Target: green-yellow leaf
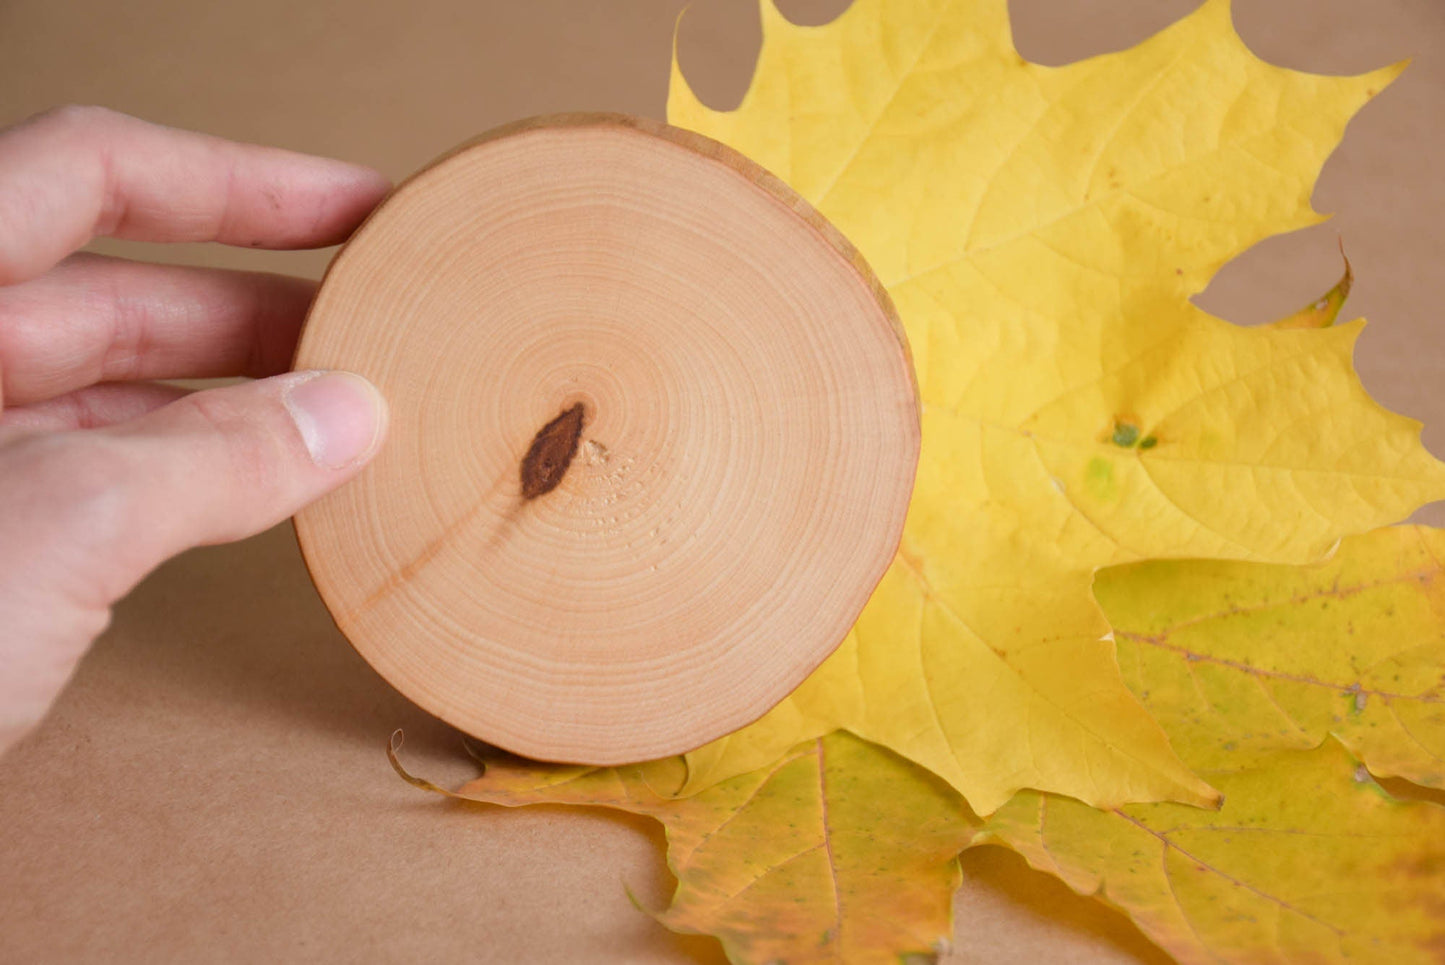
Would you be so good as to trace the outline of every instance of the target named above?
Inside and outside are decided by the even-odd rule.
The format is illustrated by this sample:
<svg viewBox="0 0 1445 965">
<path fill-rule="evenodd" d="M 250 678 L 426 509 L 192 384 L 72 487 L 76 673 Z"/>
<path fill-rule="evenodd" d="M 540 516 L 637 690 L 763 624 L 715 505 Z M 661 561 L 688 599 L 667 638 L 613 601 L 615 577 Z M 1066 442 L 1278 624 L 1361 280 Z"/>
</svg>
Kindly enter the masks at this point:
<svg viewBox="0 0 1445 965">
<path fill-rule="evenodd" d="M 1189 303 L 1225 261 L 1264 237 L 1320 221 L 1308 202 L 1315 176 L 1354 112 L 1399 72 L 1396 66 L 1357 77 L 1321 77 L 1269 66 L 1251 54 L 1232 29 L 1226 2 L 1216 0 L 1136 48 L 1053 69 L 1025 62 L 1012 47 L 1005 0 L 859 0 L 826 27 L 795 27 L 763 0 L 764 41 L 753 83 L 737 111 L 714 112 L 697 101 L 674 63 L 668 120 L 727 142 L 782 175 L 857 243 L 895 299 L 912 344 L 923 398 L 923 447 L 916 490 L 899 557 L 847 643 L 798 693 L 748 729 L 690 756 L 689 791 L 766 764 L 799 741 L 842 727 L 889 747 L 940 774 L 986 814 L 1023 786 L 1052 790 L 1104 806 L 1163 798 L 1209 804 L 1214 794 L 1186 769 L 1123 683 L 1090 589 L 1095 568 L 1158 556 L 1301 562 L 1321 557 L 1341 536 L 1393 521 L 1445 492 L 1445 471 L 1419 445 L 1417 424 L 1384 411 L 1363 392 L 1350 363 L 1359 323 L 1325 328 L 1236 328 Z"/>
<path fill-rule="evenodd" d="M 1106 622 L 1086 589 L 1091 575 L 1050 568 L 1047 559 L 1025 559 L 1039 545 L 1019 540 L 1017 559 L 999 560 L 997 581 L 960 589 L 947 598 L 919 574 L 905 547 L 842 648 L 791 696 L 758 722 L 689 755 L 688 793 L 742 771 L 762 767 L 779 755 L 779 742 L 793 734 L 818 734 L 842 725 L 866 736 L 885 735 L 891 748 L 939 772 L 990 809 L 1003 802 L 1005 793 L 1024 786 L 1065 787 L 1081 798 L 1098 801 L 1148 800 L 1166 796 L 1212 804 L 1214 792 L 1180 766 L 1178 778 L 1166 781 L 1153 770 L 1153 759 L 1174 760 L 1163 736 L 1120 681 Z M 980 517 L 977 532 L 985 535 L 994 521 Z"/>
<path fill-rule="evenodd" d="M 978 822 L 956 794 L 923 769 L 843 732 L 797 746 L 766 769 L 729 779 L 687 799 L 670 797 L 682 776 L 681 758 L 614 768 L 561 767 L 506 758 L 488 761 L 486 774 L 456 792 L 469 800 L 510 806 L 547 803 L 605 806 L 654 817 L 666 827 L 669 865 L 679 882 L 670 906 L 656 917 L 673 930 L 715 935 L 735 963 L 896 962 L 909 953 L 930 957 L 951 938 L 952 895 L 961 880 L 956 856 L 977 831 Z"/>
<path fill-rule="evenodd" d="M 1124 677 L 1191 766 L 1207 771 L 1246 766 L 1256 757 L 1283 748 L 1312 748 L 1331 733 L 1376 774 L 1445 789 L 1445 566 L 1445 531 L 1419 527 L 1393 527 L 1345 540 L 1327 563 L 1309 567 L 1194 561 L 1140 563 L 1100 572 L 1094 591 L 1113 624 Z"/>
<path fill-rule="evenodd" d="M 1430 963 L 1445 958 L 1445 808 L 1428 803 L 1398 801 L 1388 796 L 1338 744 L 1332 741 L 1312 751 L 1279 752 L 1250 769 L 1209 775 L 1226 796 L 1218 813 L 1171 804 L 1137 805 L 1104 812 L 1055 795 L 1023 793 L 992 816 L 981 840 L 998 840 L 1021 852 L 1034 867 L 1056 874 L 1082 894 L 1099 894 L 1128 913 L 1145 933 L 1183 963 L 1326 963 L 1333 962 Z"/>
</svg>

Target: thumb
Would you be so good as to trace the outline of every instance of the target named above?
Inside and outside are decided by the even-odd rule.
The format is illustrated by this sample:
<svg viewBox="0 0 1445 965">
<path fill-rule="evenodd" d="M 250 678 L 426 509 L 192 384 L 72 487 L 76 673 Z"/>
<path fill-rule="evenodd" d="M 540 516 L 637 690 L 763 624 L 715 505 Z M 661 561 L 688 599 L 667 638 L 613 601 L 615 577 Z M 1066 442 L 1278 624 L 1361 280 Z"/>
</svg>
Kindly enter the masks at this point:
<svg viewBox="0 0 1445 965">
<path fill-rule="evenodd" d="M 265 529 L 356 474 L 377 450 L 386 428 L 386 407 L 378 391 L 358 375 L 306 372 L 192 394 L 130 422 L 104 429 L 0 436 L 0 753 L 40 719 L 88 646 L 108 621 L 109 607 L 162 560 L 192 546 L 241 538 Z"/>
<path fill-rule="evenodd" d="M 190 547 L 238 539 L 263 531 L 355 475 L 378 449 L 386 427 L 386 406 L 378 391 L 360 376 L 342 372 L 301 372 L 192 394 L 137 419 L 109 428 L 44 437 L 32 447 L 23 442 L 7 448 L 40 450 L 28 454 L 31 470 L 4 459 L 11 483 L 30 481 L 28 500 L 33 540 L 19 540 L 55 566 L 52 574 L 73 601 L 102 606 L 114 602 L 160 562 Z"/>
</svg>

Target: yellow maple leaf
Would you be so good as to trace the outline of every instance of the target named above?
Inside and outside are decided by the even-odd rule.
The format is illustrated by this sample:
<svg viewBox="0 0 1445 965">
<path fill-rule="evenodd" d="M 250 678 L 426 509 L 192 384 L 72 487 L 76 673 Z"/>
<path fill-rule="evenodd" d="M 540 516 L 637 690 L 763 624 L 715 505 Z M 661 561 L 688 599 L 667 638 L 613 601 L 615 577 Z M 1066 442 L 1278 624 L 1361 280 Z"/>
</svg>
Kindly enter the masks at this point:
<svg viewBox="0 0 1445 965">
<path fill-rule="evenodd" d="M 1445 867 L 1445 808 L 1429 803 L 1394 800 L 1333 740 L 1312 751 L 1276 753 L 1246 770 L 1207 774 L 1226 796 L 1218 812 L 1170 804 L 1136 805 L 1103 812 L 1064 797 L 1024 792 L 993 815 L 979 841 L 998 841 L 1020 852 L 1034 867 L 1057 875 L 1082 894 L 1097 894 L 1127 912 L 1147 935 L 1183 963 L 1438 962 L 1445 956 L 1445 899 L 1440 886 Z"/>
<path fill-rule="evenodd" d="M 547 803 L 609 807 L 653 817 L 666 826 L 669 867 L 679 881 L 669 907 L 656 916 L 672 930 L 718 936 L 733 962 L 906 962 L 911 952 L 929 958 L 951 939 L 952 896 L 961 881 L 957 854 L 978 831 L 978 821 L 954 792 L 927 772 L 886 751 L 842 732 L 795 747 L 768 768 L 730 779 L 686 800 L 670 796 L 681 778 L 682 758 L 611 768 L 565 767 L 502 757 L 487 758 L 485 775 L 452 793 L 406 774 L 391 756 L 403 778 L 428 789 L 477 802 L 514 806 Z"/>
<path fill-rule="evenodd" d="M 844 231 L 865 254 L 896 302 L 914 350 L 923 402 L 923 447 L 916 491 L 899 556 L 848 640 L 808 683 L 757 723 L 689 756 L 688 792 L 764 765 L 801 740 L 844 727 L 933 769 L 987 814 L 1022 786 L 1057 791 L 1102 806 L 1163 799 L 1210 804 L 1214 793 L 1186 769 L 1124 685 L 1090 588 L 1095 568 L 1151 557 L 1205 557 L 1295 563 L 1319 557 L 1341 536 L 1395 520 L 1445 491 L 1445 470 L 1418 445 L 1418 425 L 1377 407 L 1354 377 L 1350 354 L 1361 325 L 1242 329 L 1207 315 L 1188 301 L 1226 260 L 1263 237 L 1320 221 L 1308 201 L 1315 177 L 1351 115 L 1399 72 L 1396 66 L 1357 77 L 1322 77 L 1269 66 L 1252 55 L 1231 28 L 1227 2 L 1216 0 L 1136 48 L 1053 69 L 1028 63 L 1012 47 L 1005 0 L 858 1 L 826 27 L 796 27 L 763 0 L 764 40 L 753 83 L 736 111 L 711 111 L 692 95 L 674 58 L 667 118 L 737 148 L 777 172 Z"/>
<path fill-rule="evenodd" d="M 1257 755 L 1287 748 L 1314 748 L 1330 733 L 1378 775 L 1399 777 L 1445 790 L 1445 565 L 1445 531 L 1419 527 L 1394 527 L 1345 540 L 1327 564 L 1309 567 L 1194 561 L 1140 563 L 1100 572 L 1094 592 L 1113 625 L 1125 680 L 1165 729 L 1187 764 L 1205 771 L 1246 766 Z"/>
</svg>

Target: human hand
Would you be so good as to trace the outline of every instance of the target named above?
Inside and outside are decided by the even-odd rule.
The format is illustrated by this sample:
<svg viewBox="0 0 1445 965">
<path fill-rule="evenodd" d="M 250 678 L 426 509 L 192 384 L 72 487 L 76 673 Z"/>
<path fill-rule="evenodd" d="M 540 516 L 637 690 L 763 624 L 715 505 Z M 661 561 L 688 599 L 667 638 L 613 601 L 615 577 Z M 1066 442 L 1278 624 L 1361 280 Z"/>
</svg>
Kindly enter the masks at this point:
<svg viewBox="0 0 1445 965">
<path fill-rule="evenodd" d="M 98 235 L 164 242 L 201 241 L 280 249 L 327 246 L 345 239 L 389 187 L 379 173 L 353 165 L 165 128 L 97 108 L 65 108 L 0 131 L 0 753 L 39 721 L 109 617 L 110 607 L 161 561 L 187 548 L 242 538 L 266 529 L 354 475 L 379 447 L 385 428 L 385 404 L 375 389 L 355 375 L 286 372 L 314 283 L 270 274 L 154 265 L 72 253 Z M 258 381 L 190 393 L 148 380 L 250 375 Z"/>
</svg>

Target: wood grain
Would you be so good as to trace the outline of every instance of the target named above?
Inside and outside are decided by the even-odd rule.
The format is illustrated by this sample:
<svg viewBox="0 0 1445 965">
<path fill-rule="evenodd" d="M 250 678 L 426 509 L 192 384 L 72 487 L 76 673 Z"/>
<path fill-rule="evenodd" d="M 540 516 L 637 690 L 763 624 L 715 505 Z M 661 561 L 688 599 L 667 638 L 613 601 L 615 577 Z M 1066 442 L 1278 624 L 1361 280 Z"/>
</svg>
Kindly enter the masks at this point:
<svg viewBox="0 0 1445 965">
<path fill-rule="evenodd" d="M 297 516 L 297 531 L 314 580 L 343 633 L 376 670 L 420 706 L 481 739 L 535 758 L 607 764 L 685 751 L 753 720 L 789 692 L 840 643 L 897 550 L 919 448 L 919 407 L 907 345 L 889 300 L 855 249 L 779 180 L 716 142 L 654 122 L 620 115 L 570 114 L 510 124 L 450 153 L 398 188 L 332 263 L 306 325 L 295 366 L 355 370 L 379 385 L 392 407 L 389 443 L 360 478 Z"/>
</svg>

